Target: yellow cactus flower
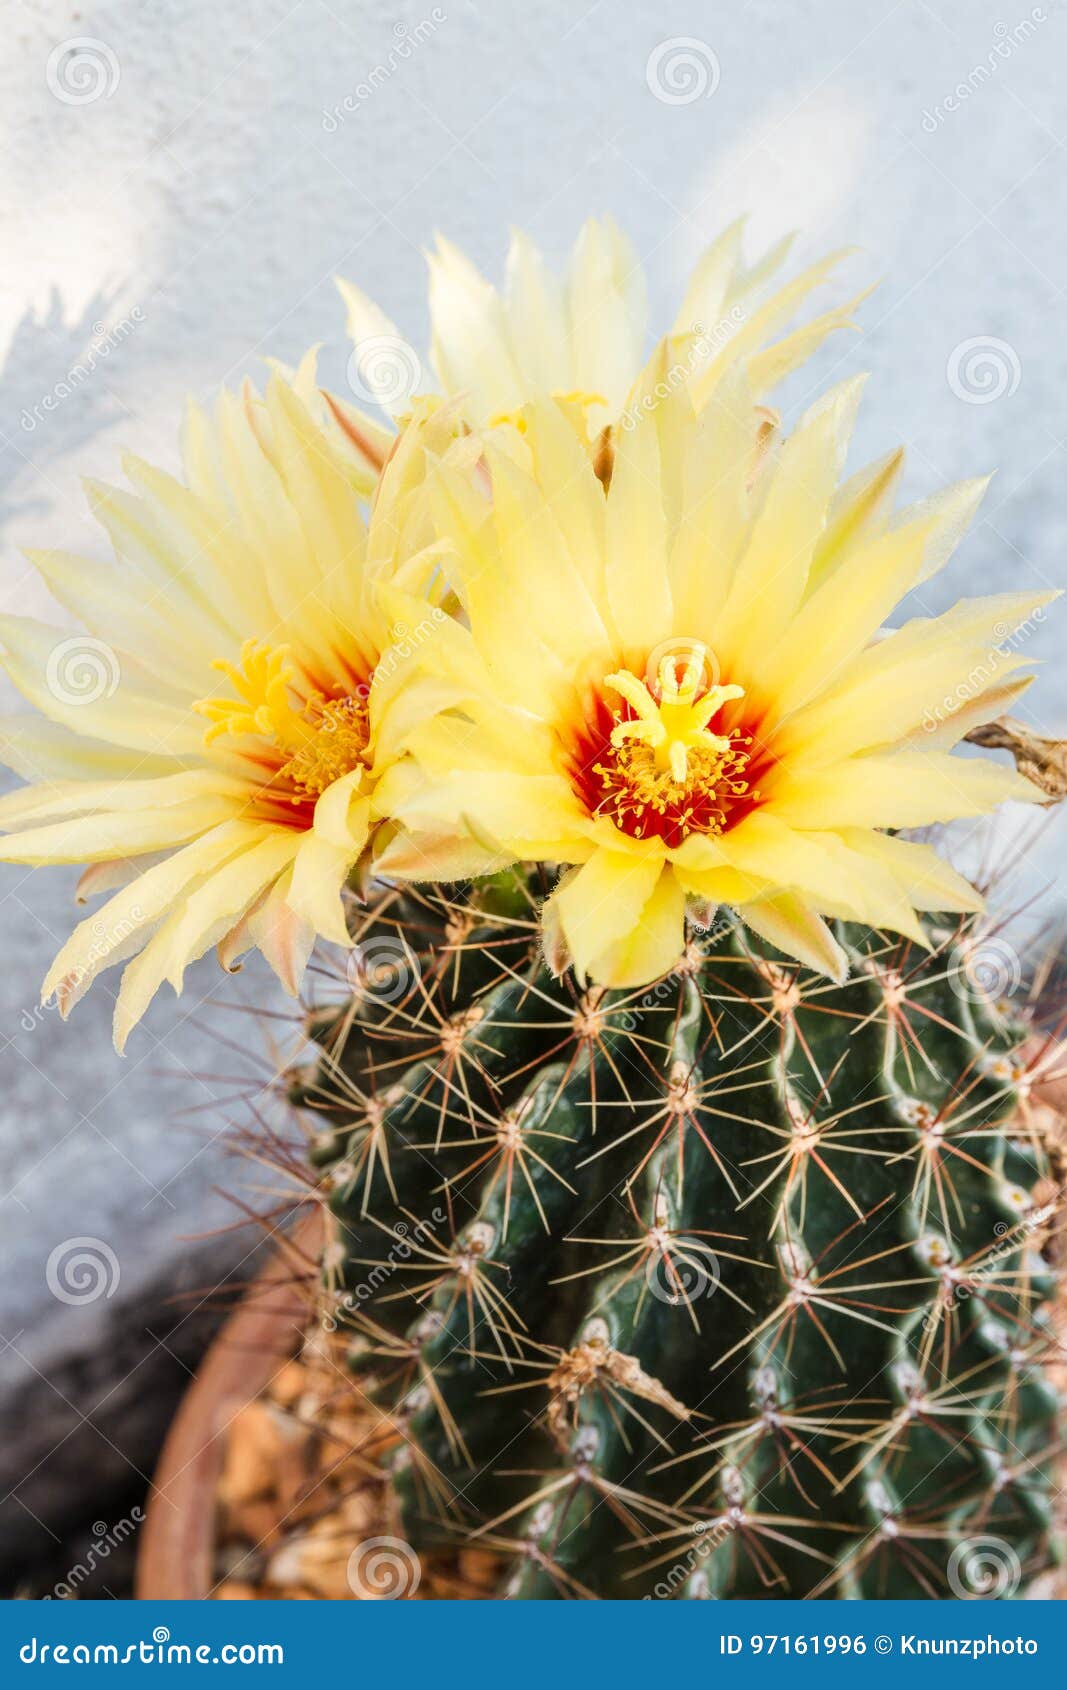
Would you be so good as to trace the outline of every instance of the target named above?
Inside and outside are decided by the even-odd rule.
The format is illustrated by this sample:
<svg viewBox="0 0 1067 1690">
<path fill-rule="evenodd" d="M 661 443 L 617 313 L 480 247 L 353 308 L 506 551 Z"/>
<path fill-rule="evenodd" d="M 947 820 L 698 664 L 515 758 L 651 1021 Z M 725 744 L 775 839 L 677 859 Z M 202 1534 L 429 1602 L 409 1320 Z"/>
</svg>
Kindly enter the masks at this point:
<svg viewBox="0 0 1067 1690">
<path fill-rule="evenodd" d="M 648 314 L 644 274 L 636 251 L 610 217 L 586 222 L 575 243 L 566 279 L 553 274 L 540 250 L 522 231 L 512 234 L 504 292 L 498 292 L 459 249 L 441 238 L 429 258 L 433 380 L 421 371 L 416 354 L 393 322 L 363 292 L 348 282 L 339 283 L 347 308 L 355 386 L 399 421 L 410 408 L 412 393 L 435 380 L 439 394 L 460 401 L 465 421 L 478 428 L 513 420 L 529 398 L 546 393 L 575 407 L 591 443 L 626 412 L 644 361 Z M 792 240 L 782 241 L 750 267 L 742 257 L 743 223 L 737 221 L 716 240 L 698 263 L 667 339 L 672 373 L 690 387 L 696 407 L 703 408 L 729 371 L 743 366 L 754 402 L 812 354 L 832 330 L 847 326 L 858 299 L 836 306 L 784 334 L 783 329 L 817 287 L 827 279 L 843 254 L 832 254 L 772 292 L 767 286 L 786 258 Z M 334 398 L 337 417 L 371 466 L 380 459 L 387 440 L 369 419 Z"/>
<path fill-rule="evenodd" d="M 459 878 L 529 859 L 565 866 L 543 912 L 548 952 L 600 983 L 637 987 L 669 970 L 682 952 L 686 906 L 706 923 L 714 906 L 732 906 L 764 940 L 831 977 L 840 978 L 845 959 L 825 918 L 847 918 L 923 939 L 915 911 L 978 909 L 978 894 L 929 847 L 888 833 L 980 814 L 1009 798 L 1033 799 L 1036 790 L 1010 768 L 947 752 L 968 728 L 999 713 L 1029 682 L 1010 637 L 1051 596 L 1011 595 L 965 603 L 887 634 L 882 626 L 898 600 L 944 563 L 975 509 L 985 482 L 966 482 L 893 517 L 889 509 L 902 455 L 895 454 L 837 486 L 862 383 L 845 383 L 816 404 L 753 476 L 750 391 L 737 371 L 699 415 L 684 387 L 637 411 L 633 428 L 621 432 L 607 491 L 557 406 L 538 400 L 524 410 L 524 464 L 492 434 L 483 443 L 492 498 L 445 459 L 432 477 L 438 524 L 456 547 L 449 564 L 467 619 L 437 627 L 419 657 L 428 678 L 467 688 L 463 709 L 439 710 L 409 736 L 415 762 L 393 766 L 381 801 L 404 826 L 380 856 L 380 872 L 403 878 Z M 411 615 L 402 590 L 388 589 L 394 615 Z"/>
<path fill-rule="evenodd" d="M 31 783 L 0 801 L 0 857 L 30 864 L 89 863 L 80 894 L 114 893 L 65 943 L 44 984 L 65 1014 L 103 969 L 132 956 L 118 998 L 114 1028 L 119 1048 L 165 979 L 180 990 L 185 966 L 215 943 L 225 964 L 257 945 L 290 991 L 295 993 L 315 934 L 347 943 L 341 891 L 373 828 L 376 780 L 393 755 L 394 729 L 403 713 L 404 656 L 419 636 L 409 627 L 400 646 L 375 600 L 375 582 L 420 565 L 418 495 L 422 431 L 409 430 L 384 476 L 370 524 L 364 521 L 353 466 L 287 380 L 275 374 L 264 396 L 223 394 L 214 420 L 191 407 L 184 440 L 184 482 L 129 456 L 124 465 L 135 494 L 93 484 L 89 499 L 113 542 L 116 562 L 108 567 L 55 551 L 31 554 L 54 597 L 88 629 L 76 636 L 23 617 L 0 618 L 7 672 L 42 717 L 18 716 L 0 723 L 0 757 Z M 423 625 L 436 613 L 427 602 L 419 610 Z"/>
</svg>

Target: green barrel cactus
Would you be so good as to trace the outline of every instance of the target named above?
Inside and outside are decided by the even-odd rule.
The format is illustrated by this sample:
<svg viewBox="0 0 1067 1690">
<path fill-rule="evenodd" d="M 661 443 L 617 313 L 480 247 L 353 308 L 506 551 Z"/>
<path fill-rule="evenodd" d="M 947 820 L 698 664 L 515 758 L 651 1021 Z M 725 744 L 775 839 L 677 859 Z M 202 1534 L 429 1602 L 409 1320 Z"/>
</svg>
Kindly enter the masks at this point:
<svg viewBox="0 0 1067 1690">
<path fill-rule="evenodd" d="M 388 1476 L 401 1535 L 419 1556 L 451 1543 L 480 1546 L 500 1556 L 499 1595 L 516 1598 L 930 1597 L 1015 1594 L 1056 1558 L 1052 1508 L 1057 1399 L 1048 1379 L 1050 1270 L 1043 1255 L 1055 1207 L 1029 1100 L 1026 1015 L 1001 1002 L 972 920 L 925 918 L 929 945 L 841 926 L 850 977 L 838 986 L 781 957 L 728 917 L 690 935 L 674 971 L 641 991 L 614 992 L 552 975 L 537 944 L 537 881 L 513 875 L 460 889 L 383 890 L 360 918 L 345 990 L 308 1013 L 314 1059 L 289 1075 L 290 1095 L 311 1124 L 311 1156 L 331 1227 L 323 1267 L 329 1318 L 348 1334 L 353 1386 L 371 1398 L 395 1429 Z"/>
</svg>

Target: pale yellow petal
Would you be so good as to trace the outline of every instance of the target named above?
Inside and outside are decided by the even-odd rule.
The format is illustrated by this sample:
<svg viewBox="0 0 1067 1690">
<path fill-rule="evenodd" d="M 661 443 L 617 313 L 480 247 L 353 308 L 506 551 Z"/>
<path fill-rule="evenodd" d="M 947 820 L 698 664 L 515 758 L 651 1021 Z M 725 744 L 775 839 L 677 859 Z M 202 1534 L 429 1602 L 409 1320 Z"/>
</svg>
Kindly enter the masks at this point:
<svg viewBox="0 0 1067 1690">
<path fill-rule="evenodd" d="M 857 328 L 854 318 L 859 307 L 869 296 L 872 288 L 867 288 L 844 303 L 821 314 L 770 345 L 752 353 L 747 359 L 746 370 L 754 392 L 760 396 L 782 382 L 794 371 L 814 355 L 830 335 L 838 331 Z"/>
<path fill-rule="evenodd" d="M 939 618 L 914 620 L 862 652 L 827 693 L 780 728 L 775 747 L 785 760 L 801 755 L 805 760 L 834 761 L 851 752 L 894 742 L 913 734 L 933 732 L 950 721 L 958 708 L 1003 685 L 1025 658 L 1025 648 L 1016 638 L 1017 630 L 1041 619 L 1043 608 L 1056 594 L 1006 594 L 982 600 L 964 601 Z"/>
<path fill-rule="evenodd" d="M 681 957 L 685 940 L 685 900 L 683 890 L 671 867 L 665 863 L 653 890 L 629 930 L 590 962 L 589 971 L 592 979 L 609 986 L 622 989 L 641 987 L 667 973 Z"/>
<path fill-rule="evenodd" d="M 862 387 L 862 377 L 840 385 L 808 411 L 793 435 L 784 444 L 777 464 L 769 471 L 764 500 L 736 570 L 733 583 L 719 621 L 715 646 L 722 663 L 738 674 L 755 669 L 759 659 L 775 648 L 803 597 L 814 550 L 824 525 Z"/>
<path fill-rule="evenodd" d="M 590 428 L 600 427 L 622 409 L 631 384 L 640 366 L 647 321 L 647 298 L 644 275 L 635 249 L 611 218 L 590 219 L 581 230 L 573 252 L 566 294 L 569 329 L 569 360 L 575 388 L 588 395 L 601 395 L 606 404 L 600 411 L 590 412 Z"/>
<path fill-rule="evenodd" d="M 429 298 L 432 327 L 432 363 L 447 395 L 463 395 L 472 420 L 485 425 L 501 414 L 518 410 L 526 395 L 511 349 L 506 312 L 500 296 L 459 249 L 439 236 L 436 251 L 428 256 L 430 273 Z"/>
<path fill-rule="evenodd" d="M 63 1015 L 82 997 L 98 974 L 140 948 L 160 917 L 180 903 L 187 891 L 205 875 L 222 867 L 233 855 L 264 835 L 264 826 L 246 822 L 229 822 L 213 829 L 193 843 L 127 879 L 124 888 L 77 926 L 54 960 L 41 989 L 44 1001 L 55 995 Z"/>
<path fill-rule="evenodd" d="M 337 846 L 317 833 L 308 833 L 301 838 L 293 866 L 287 902 L 296 916 L 330 942 L 346 946 L 350 940 L 341 894 L 356 856 L 354 851 Z"/>
<path fill-rule="evenodd" d="M 943 753 L 910 751 L 897 754 L 860 757 L 807 773 L 800 768 L 786 775 L 775 788 L 769 802 L 776 817 L 798 828 L 883 827 L 920 827 L 985 813 L 1008 799 L 1033 803 L 1040 796 L 1032 784 L 1013 771 L 985 759 L 954 757 Z"/>
<path fill-rule="evenodd" d="M 234 922 L 292 862 L 306 835 L 290 830 L 272 829 L 205 878 L 204 882 L 185 899 L 180 918 L 171 938 L 166 976 L 177 992 L 181 992 L 185 968 L 221 938 Z"/>
<path fill-rule="evenodd" d="M 61 724 L 25 712 L 0 716 L 0 762 L 28 782 L 46 780 L 50 782 L 85 779 L 116 779 L 128 776 L 150 778 L 178 771 L 186 765 L 177 758 L 116 745 L 84 735 Z"/>
<path fill-rule="evenodd" d="M 783 893 L 744 905 L 740 913 L 745 924 L 787 957 L 795 960 L 839 983 L 843 983 L 848 974 L 848 959 L 824 920 L 801 899 L 791 894 Z"/>
<path fill-rule="evenodd" d="M 425 782 L 405 799 L 397 817 L 409 830 L 438 832 L 446 828 L 471 835 L 491 849 L 498 850 L 511 858 L 567 860 L 573 842 L 583 837 L 587 817 L 562 776 L 555 774 L 527 775 L 508 770 L 482 769 Z"/>
<path fill-rule="evenodd" d="M 54 820 L 92 814 L 163 810 L 213 796 L 233 800 L 232 809 L 244 806 L 250 794 L 247 781 L 227 776 L 217 768 L 200 768 L 146 780 L 120 776 L 109 782 L 87 780 L 44 784 L 21 790 L 0 798 L 0 828 L 7 828 L 14 822 L 39 824 Z"/>
<path fill-rule="evenodd" d="M 578 977 L 587 976 L 595 959 L 633 931 L 659 879 L 663 865 L 661 859 L 643 859 L 600 847 L 575 875 L 553 893 L 553 900 Z"/>
<path fill-rule="evenodd" d="M 471 837 L 460 837 L 452 833 L 402 832 L 395 835 L 375 854 L 375 868 L 384 878 L 412 881 L 459 881 L 495 873 L 509 866 L 517 859 Z"/>
<path fill-rule="evenodd" d="M 653 414 L 642 412 L 632 428 L 618 431 L 614 466 L 607 504 L 606 549 L 606 584 L 612 619 L 621 650 L 642 655 L 673 633 L 671 599 L 667 563 L 668 532 L 663 500 L 659 442 Z"/>
<path fill-rule="evenodd" d="M 27 617 L 0 616 L 0 643 L 5 648 L 0 662 L 21 694 L 46 717 L 88 737 L 157 754 L 200 752 L 204 722 L 191 710 L 191 701 L 155 678 L 132 657 L 86 635 L 54 628 Z"/>
<path fill-rule="evenodd" d="M 750 521 L 748 484 L 752 467 L 755 435 L 752 394 L 739 374 L 723 384 L 691 432 L 684 458 L 682 516 L 672 544 L 669 566 L 675 630 L 717 646 L 718 616 L 729 592 Z"/>
<path fill-rule="evenodd" d="M 239 958 L 252 947 L 259 950 L 289 996 L 296 998 L 314 945 L 316 934 L 314 928 L 298 916 L 287 901 L 293 871 L 287 870 L 275 884 L 219 943 L 219 954 L 221 965 L 231 971 L 239 966 Z"/>
<path fill-rule="evenodd" d="M 341 851 L 348 850 L 353 856 L 363 848 L 369 828 L 369 801 L 364 790 L 366 772 L 360 765 L 346 775 L 335 781 L 323 792 L 316 803 L 313 823 L 314 833 Z"/>
<path fill-rule="evenodd" d="M 760 696 L 769 701 L 773 720 L 781 719 L 808 704 L 833 685 L 856 655 L 862 651 L 898 602 L 919 578 L 929 531 L 927 524 L 916 523 L 882 534 L 837 570 L 800 608 L 783 638 L 756 658 L 754 672 Z"/>
<path fill-rule="evenodd" d="M 717 357 L 710 359 L 693 380 L 693 402 L 700 408 L 709 401 L 719 381 L 732 365 L 752 358 L 767 342 L 770 336 L 783 326 L 813 290 L 826 280 L 845 253 L 832 253 L 776 291 L 763 305 L 753 310 L 746 310 L 735 333 L 731 336 Z M 843 309 L 847 316 L 853 308 L 851 304 Z M 732 300 L 728 295 L 724 303 L 728 308 Z"/>
<path fill-rule="evenodd" d="M 573 559 L 547 497 L 534 479 L 519 469 L 505 454 L 486 442 L 486 457 L 492 475 L 494 510 L 501 560 L 516 593 L 515 613 L 521 621 L 525 635 L 535 634 L 571 676 L 576 676 L 592 656 L 608 656 L 611 648 L 604 622 Z M 608 588 L 612 582 L 612 505 L 620 472 L 618 458 L 608 512 Z M 645 571 L 654 569 L 654 560 L 648 558 Z"/>
<path fill-rule="evenodd" d="M 904 466 L 904 449 L 899 447 L 859 471 L 841 486 L 832 503 L 826 526 L 815 549 L 807 586 L 809 596 L 859 544 L 865 544 L 882 532 L 889 521 L 893 497 Z"/>
<path fill-rule="evenodd" d="M 567 392 L 577 385 L 568 360 L 566 309 L 561 283 L 552 273 L 542 253 L 524 232 L 515 229 L 511 236 L 506 269 L 506 305 L 510 342 L 515 362 L 528 391 Z"/>
<path fill-rule="evenodd" d="M 980 893 L 930 846 L 866 830 L 840 829 L 841 838 L 851 851 L 878 864 L 891 874 L 916 910 L 976 912 L 984 908 L 984 899 Z"/>
<path fill-rule="evenodd" d="M 742 268 L 742 247 L 744 232 L 744 219 L 738 219 L 723 231 L 703 253 L 695 266 L 672 327 L 672 335 L 689 335 L 699 328 L 706 332 L 725 315 L 727 302 L 735 276 Z"/>
<path fill-rule="evenodd" d="M 338 277 L 337 284 L 346 308 L 348 332 L 354 344 L 353 355 L 359 366 L 359 379 L 375 401 L 388 415 L 399 416 L 409 408 L 413 388 L 405 378 L 398 393 L 396 357 L 406 360 L 401 367 L 416 374 L 418 370 L 417 358 L 393 321 L 360 288 Z M 399 349 L 395 358 L 376 356 L 377 351 L 383 343 Z"/>
<path fill-rule="evenodd" d="M 179 846 L 235 814 L 234 801 L 221 798 L 207 798 L 156 812 L 89 815 L 27 830 L 0 839 L 0 860 L 36 864 L 83 863 Z"/>
</svg>

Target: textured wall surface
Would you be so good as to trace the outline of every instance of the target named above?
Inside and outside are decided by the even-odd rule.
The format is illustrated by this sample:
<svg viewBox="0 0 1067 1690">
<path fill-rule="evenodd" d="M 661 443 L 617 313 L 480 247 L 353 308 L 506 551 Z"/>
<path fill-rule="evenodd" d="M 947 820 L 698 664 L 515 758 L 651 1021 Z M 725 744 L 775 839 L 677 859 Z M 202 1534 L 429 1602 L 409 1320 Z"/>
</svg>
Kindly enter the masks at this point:
<svg viewBox="0 0 1067 1690">
<path fill-rule="evenodd" d="M 752 0 L 738 4 L 446 0 L 438 7 L 344 0 L 127 0 L 113 5 L 1 0 L 0 273 L 0 610 L 52 615 L 19 550 L 37 543 L 104 555 L 79 493 L 80 475 L 115 476 L 124 445 L 171 464 L 181 401 L 323 342 L 322 371 L 343 388 L 347 356 L 335 272 L 362 283 L 423 348 L 426 327 L 422 250 L 438 227 L 498 274 L 509 223 L 520 223 L 560 257 L 587 213 L 611 210 L 633 236 L 649 270 L 655 320 L 665 325 L 693 258 L 728 218 L 750 210 L 753 247 L 799 226 L 802 256 L 854 244 L 850 281 L 881 280 L 855 337 L 839 337 L 785 396 L 793 415 L 817 383 L 867 367 L 874 373 L 855 444 L 857 462 L 902 439 L 910 447 L 909 492 L 916 496 L 958 476 L 998 469 L 983 516 L 943 579 L 924 589 L 923 607 L 940 609 L 964 591 L 1064 582 L 1067 206 L 1062 89 L 1067 30 L 1062 4 L 962 0 Z M 249 1249 L 248 1234 L 206 1245 L 187 1240 L 226 1221 L 213 1189 L 248 1181 L 222 1151 L 230 1098 L 266 1069 L 255 1024 L 204 1006 L 212 996 L 269 1003 L 272 993 L 255 971 L 233 983 L 202 964 L 182 1005 L 159 1004 L 122 1062 L 108 1049 L 109 988 L 101 984 L 68 1025 L 34 1009 L 36 985 L 71 916 L 72 873 L 0 872 L 4 965 L 0 982 L 0 1237 L 0 1380 L 14 1431 L 5 1430 L 0 1512 L 19 1554 L 46 1552 L 87 1451 L 111 1448 L 110 1494 L 139 1483 L 156 1436 L 143 1402 L 170 1391 L 198 1340 L 171 1307 L 153 1327 L 151 1309 L 173 1291 L 208 1283 Z M 119 1265 L 112 1296 L 72 1305 L 48 1290 L 47 1262 L 57 1246 L 84 1235 L 104 1243 Z M 1030 719 L 1067 732 L 1067 669 L 1052 615 L 1031 639 L 1046 664 Z M 1030 891 L 1048 883 L 1063 833 L 1027 846 L 1019 877 Z M 250 1055 L 217 1043 L 219 1029 Z"/>
</svg>

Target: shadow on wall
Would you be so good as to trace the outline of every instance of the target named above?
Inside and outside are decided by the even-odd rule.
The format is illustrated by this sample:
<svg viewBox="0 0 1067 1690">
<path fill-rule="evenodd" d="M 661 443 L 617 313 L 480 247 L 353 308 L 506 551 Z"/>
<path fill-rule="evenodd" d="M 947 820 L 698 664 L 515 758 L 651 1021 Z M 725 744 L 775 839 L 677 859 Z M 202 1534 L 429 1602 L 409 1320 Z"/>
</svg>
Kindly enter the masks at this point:
<svg viewBox="0 0 1067 1690">
<path fill-rule="evenodd" d="M 69 875 L 33 876 L 5 867 L 0 874 L 0 920 L 16 963 L 0 991 L 0 1228 L 5 1244 L 5 1283 L 0 1301 L 0 1592 L 21 1595 L 129 1595 L 137 1522 L 166 1428 L 208 1341 L 257 1261 L 257 1234 L 210 1206 L 211 1191 L 236 1185 L 227 1129 L 232 1092 L 253 1081 L 204 1082 L 219 1066 L 220 1040 L 183 1013 L 159 1016 L 144 1040 L 151 1060 L 166 1055 L 168 1070 L 149 1073 L 144 1052 L 121 1065 L 110 1056 L 108 1023 L 113 997 L 105 983 L 69 1029 L 35 1004 L 44 966 L 76 917 Z M 123 288 L 99 288 L 73 322 L 60 288 L 52 288 L 47 306 L 22 311 L 0 371 L 0 535 L 28 516 L 44 542 L 63 542 L 59 489 L 89 443 L 130 415 L 114 389 L 125 340 L 145 318 Z M 42 1264 L 54 1247 L 79 1242 L 80 1234 L 99 1234 L 130 1269 L 119 1285 L 92 1309 L 71 1306 L 51 1293 Z M 181 1105 L 206 1099 L 209 1125 L 202 1142 L 175 1122 Z M 244 989 L 254 1001 L 270 987 L 250 968 Z M 91 1568 L 91 1581 L 68 1592 L 61 1588 L 79 1568 Z M 249 1061 L 268 1047 L 258 1034 L 250 1038 Z M 24 613 L 16 588 L 4 609 Z M 215 984 L 210 959 L 198 980 Z M 14 783 L 0 769 L 0 791 Z"/>
<path fill-rule="evenodd" d="M 32 477 L 47 477 L 50 460 L 68 456 L 124 414 L 107 383 L 104 363 L 115 355 L 138 320 L 141 308 L 134 305 L 126 316 L 112 320 L 120 291 L 97 291 L 75 322 L 66 321 L 64 301 L 55 287 L 44 313 L 27 307 L 16 327 L 0 374 L 2 401 L 0 429 L 0 530 L 15 515 L 50 512 L 49 498 L 22 490 Z M 48 427 L 60 409 L 65 413 L 63 430 Z"/>
</svg>

